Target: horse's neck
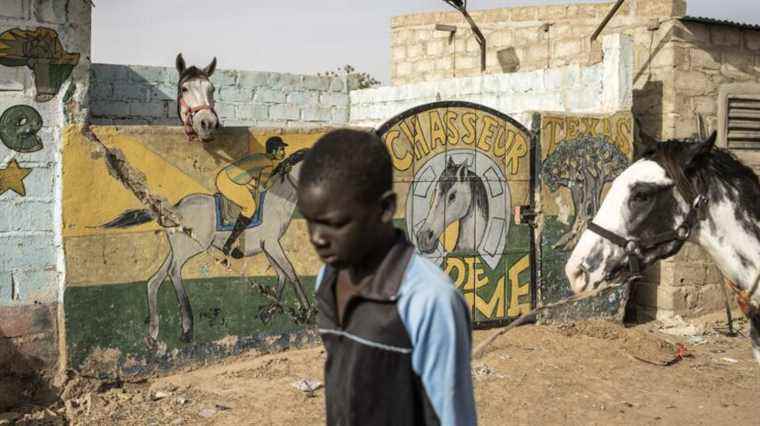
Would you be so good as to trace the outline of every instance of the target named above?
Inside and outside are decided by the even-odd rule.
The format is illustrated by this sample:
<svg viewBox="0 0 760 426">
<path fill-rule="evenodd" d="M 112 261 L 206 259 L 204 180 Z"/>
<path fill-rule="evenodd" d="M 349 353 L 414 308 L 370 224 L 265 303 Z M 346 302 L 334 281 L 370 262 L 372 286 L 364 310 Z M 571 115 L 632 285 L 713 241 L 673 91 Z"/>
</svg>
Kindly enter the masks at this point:
<svg viewBox="0 0 760 426">
<path fill-rule="evenodd" d="M 723 197 L 709 201 L 707 217 L 700 222 L 694 240 L 707 251 L 724 276 L 743 289 L 751 288 L 755 283 L 760 275 L 760 229 L 757 218 L 748 209 L 738 208 L 734 201 L 735 197 L 727 196 L 727 188 L 722 184 Z M 755 296 L 760 298 L 760 290 Z"/>
<path fill-rule="evenodd" d="M 477 198 L 473 193 L 472 201 L 467 213 L 460 221 L 460 226 L 459 237 L 457 241 L 457 249 L 477 249 L 477 243 L 483 240 L 485 229 L 489 218 L 483 214 L 483 206 L 480 205 Z"/>
</svg>

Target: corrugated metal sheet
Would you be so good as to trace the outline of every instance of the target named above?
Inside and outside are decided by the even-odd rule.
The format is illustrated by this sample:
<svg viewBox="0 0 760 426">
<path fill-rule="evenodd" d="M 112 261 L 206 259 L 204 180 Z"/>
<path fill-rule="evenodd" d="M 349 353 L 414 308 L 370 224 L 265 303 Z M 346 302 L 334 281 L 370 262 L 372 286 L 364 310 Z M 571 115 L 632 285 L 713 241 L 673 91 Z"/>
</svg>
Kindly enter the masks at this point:
<svg viewBox="0 0 760 426">
<path fill-rule="evenodd" d="M 734 21 L 711 18 L 706 17 L 684 16 L 679 19 L 683 22 L 690 22 L 706 24 L 717 25 L 731 26 L 736 28 L 743 29 L 755 30 L 760 31 L 760 25 L 756 24 L 743 23 Z"/>
</svg>

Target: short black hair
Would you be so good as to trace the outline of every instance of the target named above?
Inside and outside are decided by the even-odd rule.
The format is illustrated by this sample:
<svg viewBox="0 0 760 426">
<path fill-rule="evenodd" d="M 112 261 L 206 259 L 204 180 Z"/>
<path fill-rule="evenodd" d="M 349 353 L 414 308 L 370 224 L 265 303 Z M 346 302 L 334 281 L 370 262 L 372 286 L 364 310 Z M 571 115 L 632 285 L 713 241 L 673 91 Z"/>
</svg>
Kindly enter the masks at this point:
<svg viewBox="0 0 760 426">
<path fill-rule="evenodd" d="M 343 128 L 331 131 L 320 137 L 306 155 L 299 176 L 299 185 L 303 187 L 320 184 L 324 184 L 338 188 L 351 188 L 359 201 L 370 202 L 378 199 L 385 192 L 392 189 L 393 177 L 391 157 L 386 147 L 375 132 Z"/>
</svg>

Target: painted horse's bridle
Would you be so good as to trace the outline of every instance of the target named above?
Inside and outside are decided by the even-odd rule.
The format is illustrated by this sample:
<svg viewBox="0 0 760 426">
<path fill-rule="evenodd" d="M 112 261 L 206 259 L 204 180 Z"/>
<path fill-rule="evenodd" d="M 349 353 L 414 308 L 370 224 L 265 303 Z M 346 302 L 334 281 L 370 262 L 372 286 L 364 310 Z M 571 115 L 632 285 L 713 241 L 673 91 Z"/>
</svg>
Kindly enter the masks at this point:
<svg viewBox="0 0 760 426">
<path fill-rule="evenodd" d="M 590 221 L 587 227 L 589 230 L 606 239 L 623 249 L 628 254 L 629 273 L 638 275 L 641 271 L 641 265 L 642 261 L 645 257 L 645 252 L 662 244 L 676 241 L 680 244 L 678 248 L 689 238 L 692 230 L 698 221 L 704 219 L 706 215 L 705 208 L 709 199 L 702 195 L 698 195 L 693 201 L 684 221 L 677 227 L 673 230 L 666 231 L 646 239 L 632 238 L 627 239 Z"/>
<path fill-rule="evenodd" d="M 216 117 L 216 127 L 219 128 L 219 117 L 213 106 L 205 104 L 194 107 L 190 107 L 184 99 L 180 90 L 177 97 L 177 101 L 179 106 L 179 115 L 184 127 L 184 131 L 189 141 L 192 141 L 192 138 L 197 135 L 193 127 L 193 118 L 199 111 L 208 110 Z"/>
</svg>

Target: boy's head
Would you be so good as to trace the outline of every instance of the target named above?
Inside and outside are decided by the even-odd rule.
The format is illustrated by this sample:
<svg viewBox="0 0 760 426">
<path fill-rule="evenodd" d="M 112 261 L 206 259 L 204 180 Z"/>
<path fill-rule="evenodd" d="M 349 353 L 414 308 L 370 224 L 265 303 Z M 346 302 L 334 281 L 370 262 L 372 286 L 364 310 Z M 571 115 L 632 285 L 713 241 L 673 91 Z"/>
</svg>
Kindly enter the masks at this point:
<svg viewBox="0 0 760 426">
<path fill-rule="evenodd" d="M 397 200 L 392 190 L 393 173 L 390 155 L 385 146 L 376 134 L 352 129 L 339 129 L 330 132 L 321 137 L 309 151 L 304 160 L 300 171 L 298 194 L 298 207 L 308 223 L 310 240 L 323 261 L 335 267 L 359 267 L 379 241 L 393 231 L 392 222 Z"/>
</svg>

